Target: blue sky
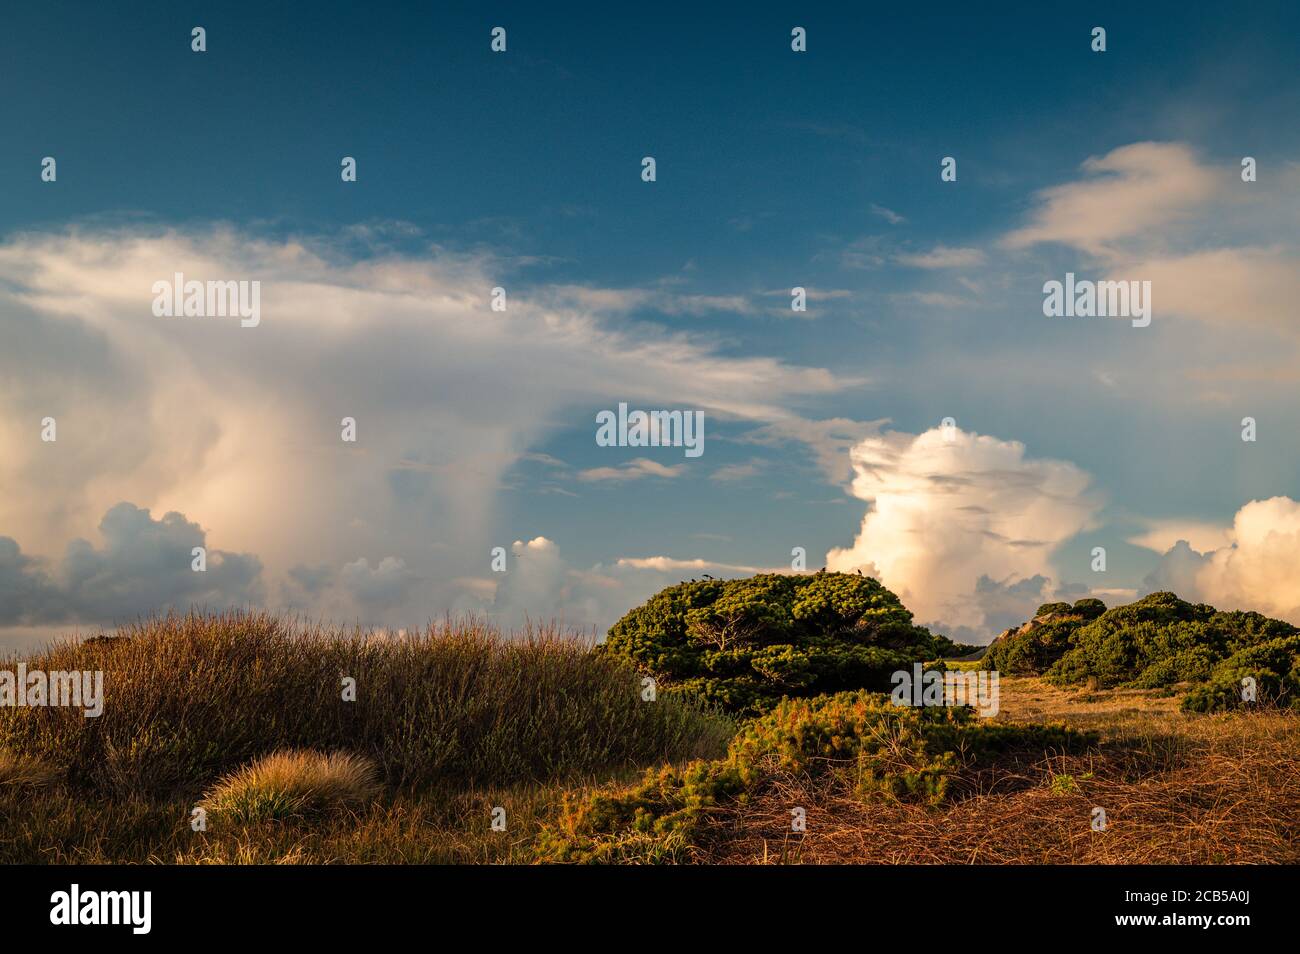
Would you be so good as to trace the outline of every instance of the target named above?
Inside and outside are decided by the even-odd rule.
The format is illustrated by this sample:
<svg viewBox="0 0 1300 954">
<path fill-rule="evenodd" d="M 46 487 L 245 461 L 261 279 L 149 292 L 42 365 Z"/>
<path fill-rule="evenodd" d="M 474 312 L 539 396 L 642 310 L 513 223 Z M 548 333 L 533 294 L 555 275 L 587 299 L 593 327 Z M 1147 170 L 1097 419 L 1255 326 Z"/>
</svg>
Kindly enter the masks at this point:
<svg viewBox="0 0 1300 954">
<path fill-rule="evenodd" d="M 101 5 L 52 3 L 13 11 L 0 41 L 9 92 L 1 102 L 0 311 L 8 502 L 0 511 L 0 587 L 11 641 L 188 603 L 253 603 L 384 625 L 416 625 L 445 611 L 561 617 L 599 629 L 661 585 L 694 575 L 789 567 L 791 547 L 879 572 L 927 624 L 982 640 L 1052 596 L 1095 592 L 1119 600 L 1157 586 L 1293 617 L 1300 595 L 1254 568 L 1300 562 L 1295 358 L 1300 13 L 1291 4 L 1252 5 L 1249 14 L 1172 4 L 1006 5 L 998 10 L 666 5 L 623 13 L 585 5 L 318 5 L 137 3 L 126 12 Z M 260 328 L 164 323 L 149 312 L 149 285 L 184 265 L 201 278 L 260 279 L 267 300 Z M 1066 274 L 1153 281 L 1153 324 L 1043 317 L 1042 284 Z M 707 452 L 595 446 L 594 414 L 618 404 L 705 410 Z M 171 574 L 195 540 L 227 555 L 225 575 Z M 339 458 L 337 420 L 358 408 L 362 439 Z M 925 437 L 951 416 L 961 437 L 932 452 Z M 503 575 L 487 567 L 496 544 L 525 555 Z M 60 420 L 56 449 L 38 443 L 44 415 Z M 498 284 L 512 302 L 505 318 L 485 306 Z M 808 314 L 790 312 L 794 285 L 811 290 Z M 357 157 L 357 182 L 340 181 L 340 157 Z M 958 181 L 940 182 L 942 157 L 957 157 Z M 507 28 L 507 52 L 489 50 L 491 27 Z M 808 52 L 790 51 L 792 27 L 807 28 Z M 640 180 L 641 157 L 656 157 L 657 182 Z M 207 52 L 190 50 L 191 27 L 207 29 Z M 1258 181 L 1241 182 L 1241 157 L 1257 160 Z M 57 181 L 40 181 L 42 157 L 57 158 Z M 1240 440 L 1244 416 L 1258 419 L 1258 441 Z M 1090 49 L 1092 27 L 1107 29 L 1106 52 Z M 1106 573 L 1091 570 L 1093 547 L 1107 548 Z M 100 562 L 89 578 L 69 547 Z"/>
</svg>

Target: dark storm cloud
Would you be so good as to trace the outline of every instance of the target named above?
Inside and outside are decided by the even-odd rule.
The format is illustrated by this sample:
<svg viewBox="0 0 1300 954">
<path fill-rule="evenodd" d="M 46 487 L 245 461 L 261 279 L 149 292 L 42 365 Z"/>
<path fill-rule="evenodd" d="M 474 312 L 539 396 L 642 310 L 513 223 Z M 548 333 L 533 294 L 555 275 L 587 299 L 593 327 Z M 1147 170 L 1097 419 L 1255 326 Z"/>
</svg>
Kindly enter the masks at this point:
<svg viewBox="0 0 1300 954">
<path fill-rule="evenodd" d="M 113 622 L 168 609 L 210 606 L 217 608 L 260 601 L 262 564 L 254 555 L 207 550 L 205 572 L 193 570 L 194 547 L 207 547 L 204 529 L 173 511 L 156 520 L 146 510 L 124 501 L 109 509 L 98 527 L 105 541 L 102 549 L 81 538 L 70 542 L 60 565 L 50 570 L 39 559 L 23 554 L 16 540 L 0 536 L 0 625 L 30 625 L 65 622 Z"/>
</svg>

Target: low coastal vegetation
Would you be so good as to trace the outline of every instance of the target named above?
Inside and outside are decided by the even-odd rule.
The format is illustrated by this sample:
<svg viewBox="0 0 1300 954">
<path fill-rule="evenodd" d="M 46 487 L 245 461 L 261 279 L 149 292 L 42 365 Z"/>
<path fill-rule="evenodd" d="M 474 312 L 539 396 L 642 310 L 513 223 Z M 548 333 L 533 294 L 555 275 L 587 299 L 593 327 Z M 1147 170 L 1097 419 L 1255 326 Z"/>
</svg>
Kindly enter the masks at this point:
<svg viewBox="0 0 1300 954">
<path fill-rule="evenodd" d="M 834 785 L 866 800 L 881 799 L 934 806 L 943 805 L 964 773 L 993 764 L 1005 754 L 1082 751 L 1097 740 L 1094 735 L 1055 725 L 1015 724 L 977 721 L 969 708 L 908 708 L 893 705 L 885 695 L 867 692 L 850 692 L 807 699 L 789 699 L 747 724 L 732 742 L 726 758 L 649 771 L 641 784 L 624 790 L 598 793 L 568 805 L 558 828 L 543 835 L 540 854 L 550 860 L 615 862 L 687 860 L 699 850 L 720 807 L 743 805 L 779 781 L 793 777 Z"/>
<path fill-rule="evenodd" d="M 671 698 L 656 706 L 643 705 L 638 674 L 551 628 L 503 635 L 481 622 L 466 619 L 403 635 L 331 630 L 262 614 L 169 616 L 121 629 L 115 638 L 60 644 L 26 661 L 29 671 L 105 671 L 104 714 L 87 719 L 80 709 L 65 707 L 0 708 L 0 747 L 20 756 L 37 757 L 60 769 L 70 784 L 94 793 L 156 797 L 200 793 L 219 776 L 281 750 L 347 751 L 372 760 L 391 788 L 508 785 L 587 777 L 662 759 L 689 758 L 725 748 L 732 722 Z"/>
<path fill-rule="evenodd" d="M 1111 610 L 1093 599 L 1042 606 L 1033 620 L 999 637 L 981 662 L 957 661 L 972 651 L 916 625 L 897 597 L 874 580 L 851 573 L 679 583 L 630 611 L 597 646 L 545 627 L 505 635 L 475 620 L 450 621 L 411 635 L 332 629 L 256 613 L 171 615 L 0 664 L 0 671 L 104 672 L 103 713 L 58 706 L 0 706 L 0 863 L 969 862 L 1300 862 L 1300 715 L 1295 710 L 1300 634 L 1289 624 L 1252 613 L 1225 613 L 1162 592 Z M 962 706 L 896 706 L 888 694 L 890 673 L 913 667 L 1000 669 L 1001 706 L 993 719 Z M 1099 806 L 1109 821 L 1101 830 L 1093 824 Z"/>
<path fill-rule="evenodd" d="M 1009 674 L 1040 675 L 1062 686 L 1086 684 L 1102 688 L 1170 689 L 1182 685 L 1188 690 L 1182 705 L 1189 711 L 1218 711 L 1250 705 L 1300 706 L 1300 628 L 1253 612 L 1223 612 L 1205 604 L 1193 605 L 1168 592 L 1156 592 L 1130 604 L 1107 609 L 1099 599 L 1085 599 L 1072 604 L 1061 602 L 1042 605 L 1030 622 L 999 637 L 983 658 L 983 667 Z"/>
</svg>

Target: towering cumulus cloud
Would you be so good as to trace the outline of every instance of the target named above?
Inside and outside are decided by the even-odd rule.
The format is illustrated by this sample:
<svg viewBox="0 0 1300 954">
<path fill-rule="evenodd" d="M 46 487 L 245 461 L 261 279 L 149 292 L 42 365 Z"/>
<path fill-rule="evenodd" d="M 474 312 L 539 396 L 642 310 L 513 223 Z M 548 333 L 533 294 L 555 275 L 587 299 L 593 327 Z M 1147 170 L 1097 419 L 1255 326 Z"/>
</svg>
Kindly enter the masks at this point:
<svg viewBox="0 0 1300 954">
<path fill-rule="evenodd" d="M 747 421 L 802 432 L 789 408 L 795 396 L 833 392 L 845 382 L 823 369 L 719 353 L 714 342 L 626 318 L 640 292 L 586 286 L 513 286 L 508 312 L 493 312 L 488 293 L 512 267 L 509 261 L 436 250 L 397 253 L 379 243 L 362 254 L 341 238 L 270 239 L 230 228 L 127 228 L 17 234 L 0 243 L 0 595 L 17 594 L 0 610 L 0 623 L 50 620 L 109 622 L 173 605 L 250 601 L 262 579 L 272 602 L 334 618 L 397 625 L 438 616 L 464 596 L 454 581 L 486 574 L 492 544 L 511 539 L 498 529 L 498 495 L 526 451 L 560 428 L 585 431 L 590 442 L 594 409 L 634 401 L 634 406 L 690 408 L 718 421 Z M 155 283 L 193 280 L 259 281 L 261 320 L 255 328 L 237 322 L 160 316 L 153 309 Z M 631 461 L 612 453 L 578 469 L 571 493 L 644 476 L 677 478 L 687 471 L 681 454 Z M 208 529 L 231 551 L 204 575 L 191 573 L 189 548 L 203 542 L 197 528 L 172 516 L 150 525 L 146 511 L 180 514 Z M 105 514 L 106 551 L 73 546 L 63 568 L 74 583 L 60 588 L 44 567 Z M 57 420 L 57 441 L 41 440 L 42 420 Z M 341 440 L 343 420 L 351 419 L 359 436 Z M 118 578 L 136 567 L 145 577 L 129 584 Z"/>
<path fill-rule="evenodd" d="M 828 553 L 828 570 L 870 572 L 898 594 L 919 620 L 969 638 L 978 638 L 1026 617 L 1052 588 L 1051 555 L 1062 543 L 1090 525 L 1101 504 L 1089 490 L 1090 477 L 1070 462 L 1027 458 L 1023 444 L 942 427 L 916 435 L 888 432 L 861 440 L 851 451 L 854 495 L 870 504 L 853 546 Z"/>
<path fill-rule="evenodd" d="M 1253 610 L 1300 624 L 1300 503 L 1286 496 L 1248 502 L 1236 513 L 1232 528 L 1226 534 L 1231 543 L 1201 554 L 1182 538 L 1164 554 L 1160 567 L 1145 579 L 1146 590 L 1171 589 L 1185 598 L 1207 602 L 1223 609 Z"/>
</svg>

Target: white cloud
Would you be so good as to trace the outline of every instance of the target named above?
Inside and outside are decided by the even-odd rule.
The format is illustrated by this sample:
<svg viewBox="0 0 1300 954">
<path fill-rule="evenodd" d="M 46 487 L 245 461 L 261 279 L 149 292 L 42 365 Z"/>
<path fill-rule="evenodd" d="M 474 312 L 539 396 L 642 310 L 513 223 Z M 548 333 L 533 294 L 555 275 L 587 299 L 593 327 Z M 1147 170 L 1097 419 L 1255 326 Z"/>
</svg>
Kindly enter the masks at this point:
<svg viewBox="0 0 1300 954">
<path fill-rule="evenodd" d="M 586 482 L 617 482 L 641 479 L 648 477 L 673 478 L 680 476 L 685 472 L 685 464 L 664 465 L 648 458 L 636 458 L 621 465 L 587 469 L 577 473 L 577 479 Z"/>
<path fill-rule="evenodd" d="M 592 410 L 622 400 L 702 409 L 717 419 L 794 425 L 796 396 L 830 393 L 857 382 L 771 358 L 723 355 L 715 343 L 643 323 L 630 326 L 624 312 L 647 301 L 646 293 L 580 287 L 512 291 L 505 314 L 488 309 L 490 288 L 509 281 L 508 264 L 482 255 L 403 255 L 379 249 L 359 260 L 326 241 L 271 240 L 231 229 L 126 229 L 17 234 L 0 247 L 0 442 L 1 528 L 36 556 L 58 552 L 115 504 L 128 499 L 157 512 L 180 511 L 213 530 L 230 550 L 257 554 L 271 580 L 292 587 L 295 600 L 311 594 L 288 572 L 297 566 L 351 566 L 352 588 L 336 586 L 314 610 L 397 626 L 442 614 L 458 593 L 450 581 L 483 573 L 498 491 L 518 459 L 559 428 L 591 425 Z M 180 272 L 190 279 L 259 280 L 262 323 L 253 329 L 218 319 L 162 319 L 151 314 L 152 284 Z M 406 602 L 361 601 L 381 580 Z M 45 415 L 58 418 L 58 442 L 41 443 L 38 424 Z M 340 441 L 340 419 L 357 419 L 357 443 Z M 422 583 L 398 588 L 397 562 Z M 357 566 L 360 552 L 385 559 Z"/>
<path fill-rule="evenodd" d="M 851 269 L 865 269 L 876 268 L 886 264 L 888 260 L 885 251 L 885 244 L 879 236 L 865 236 L 852 242 L 839 253 L 839 262 L 843 267 Z"/>
<path fill-rule="evenodd" d="M 382 559 L 375 567 L 371 567 L 368 560 L 363 557 L 343 567 L 340 576 L 342 584 L 362 606 L 401 604 L 405 599 L 409 588 L 417 581 L 417 577 L 407 569 L 405 561 L 400 558 L 389 556 Z"/>
<path fill-rule="evenodd" d="M 720 579 L 750 576 L 759 573 L 789 572 L 790 569 L 731 564 L 699 558 L 677 558 L 663 555 L 620 558 L 611 563 L 599 563 L 586 569 L 569 566 L 555 541 L 541 536 L 529 541 L 515 541 L 508 573 L 499 574 L 492 600 L 465 601 L 459 609 L 487 611 L 502 626 L 518 626 L 526 620 L 563 623 L 568 628 L 601 636 L 619 618 L 660 590 L 681 581 L 708 575 Z M 485 579 L 484 588 L 491 586 Z"/>
<path fill-rule="evenodd" d="M 967 307 L 971 305 L 971 301 L 949 293 L 929 291 L 914 291 L 897 293 L 890 296 L 891 300 L 904 303 L 913 303 L 927 307 L 954 308 Z"/>
<path fill-rule="evenodd" d="M 627 288 L 623 289 L 599 288 L 572 284 L 550 286 L 540 291 L 537 296 L 538 303 L 555 308 L 574 308 L 610 314 L 630 312 L 639 309 L 652 309 L 665 314 L 698 316 L 718 312 L 749 314 L 755 311 L 753 303 L 743 295 L 721 295 L 678 293 L 662 289 Z"/>
<path fill-rule="evenodd" d="M 1205 552 L 1231 544 L 1231 528 L 1209 521 L 1199 521 L 1171 519 L 1146 521 L 1147 529 L 1126 539 L 1128 543 L 1164 554 L 1180 541 L 1187 541 L 1194 549 Z"/>
<path fill-rule="evenodd" d="M 854 297 L 854 293 L 847 289 L 822 289 L 809 286 L 805 286 L 806 297 L 810 301 L 825 301 L 849 299 Z M 767 297 L 774 297 L 789 298 L 791 294 L 791 288 L 765 290 L 762 294 Z"/>
<path fill-rule="evenodd" d="M 1276 353 L 1278 335 L 1300 340 L 1300 329 L 1295 320 L 1295 303 L 1300 297 L 1300 249 L 1295 242 L 1300 165 L 1283 163 L 1270 167 L 1270 174 L 1256 183 L 1241 183 L 1239 166 L 1203 163 L 1191 147 L 1182 143 L 1137 142 L 1083 162 L 1084 178 L 1040 191 L 1028 224 L 1003 236 L 1001 246 L 1018 250 L 1045 243 L 1059 243 L 1092 256 L 1104 280 L 1150 282 L 1153 320 L 1189 319 L 1206 325 L 1188 345 L 1194 364 L 1210 360 L 1214 367 L 1184 368 L 1182 373 L 1203 386 L 1199 397 L 1228 403 L 1234 378 L 1285 377 L 1285 370 L 1266 371 L 1250 347 Z M 1218 346 L 1204 336 L 1213 330 L 1221 332 Z M 1086 259 L 1073 266 L 1083 271 L 1091 264 Z"/>
<path fill-rule="evenodd" d="M 725 564 L 699 558 L 689 559 L 680 559 L 662 556 L 639 558 L 619 558 L 616 562 L 616 566 L 637 569 L 649 569 L 667 572 L 684 571 L 702 572 L 708 570 L 731 574 L 750 575 L 764 573 L 789 572 L 788 570 L 756 567 L 743 565 Z"/>
<path fill-rule="evenodd" d="M 491 606 L 492 615 L 504 626 L 517 626 L 528 620 L 540 622 L 564 622 L 576 628 L 583 628 L 589 624 L 585 608 L 575 602 L 573 589 L 574 579 L 555 542 L 539 535 L 528 541 L 516 540 L 510 548 L 506 572 L 500 575 Z"/>
<path fill-rule="evenodd" d="M 1188 600 L 1208 603 L 1221 609 L 1253 610 L 1300 625 L 1300 502 L 1284 496 L 1248 502 L 1235 515 L 1228 545 L 1200 553 L 1185 541 L 1179 541 L 1165 555 L 1158 569 L 1145 580 L 1146 590 L 1169 589 Z"/>
<path fill-rule="evenodd" d="M 926 269 L 969 268 L 983 265 L 986 257 L 981 249 L 969 247 L 949 247 L 940 245 L 927 252 L 921 253 L 904 253 L 897 256 L 896 261 L 907 266 Z"/>
<path fill-rule="evenodd" d="M 1225 174 L 1200 164 L 1189 146 L 1179 143 L 1139 142 L 1114 149 L 1106 155 L 1087 159 L 1081 166 L 1088 178 L 1042 190 L 1031 224 L 1007 234 L 1002 242 L 1009 248 L 1022 248 L 1044 242 L 1058 242 L 1101 256 L 1112 255 L 1119 241 L 1139 235 L 1149 242 L 1164 227 L 1195 212 L 1218 193 L 1229 179 Z"/>
<path fill-rule="evenodd" d="M 748 479 L 758 475 L 762 469 L 762 462 L 757 459 L 753 459 L 747 462 L 724 465 L 717 468 L 710 474 L 710 479 L 719 482 L 734 482 Z"/>
<path fill-rule="evenodd" d="M 854 495 L 870 504 L 853 546 L 828 553 L 827 569 L 845 571 L 862 568 L 896 592 L 920 622 L 957 632 L 990 634 L 1005 625 L 1008 618 L 1023 621 L 1047 593 L 1053 592 L 1051 558 L 1062 543 L 1092 525 L 1101 503 L 1089 488 L 1090 477 L 1070 462 L 1027 457 L 1023 444 L 951 429 L 936 428 L 916 436 L 895 432 L 868 436 L 852 449 Z"/>
<path fill-rule="evenodd" d="M 1204 323 L 1239 330 L 1260 327 L 1284 331 L 1293 337 L 1300 336 L 1295 307 L 1300 298 L 1300 257 L 1295 250 L 1278 247 L 1237 247 L 1194 252 L 1182 255 L 1148 257 L 1106 277 L 1113 279 L 1140 278 L 1152 281 L 1153 300 L 1161 312 L 1185 316 Z"/>
<path fill-rule="evenodd" d="M 755 310 L 754 305 L 742 295 L 724 295 L 680 294 L 660 297 L 656 302 L 656 307 L 665 314 L 699 316 L 717 312 L 729 312 L 737 314 L 752 314 Z"/>
<path fill-rule="evenodd" d="M 906 223 L 907 219 L 898 213 L 886 207 L 873 203 L 870 206 L 870 211 L 875 215 L 885 220 L 892 225 L 897 225 Z"/>
<path fill-rule="evenodd" d="M 1236 167 L 1202 164 L 1186 144 L 1142 142 L 1125 146 L 1083 163 L 1089 177 L 1042 191 L 1031 223 L 1003 237 L 1004 247 L 1023 248 L 1045 242 L 1059 242 L 1097 256 L 1106 266 L 1105 280 L 1150 281 L 1156 317 L 1179 316 L 1240 333 L 1250 329 L 1276 330 L 1297 338 L 1294 304 L 1300 297 L 1300 254 L 1295 243 L 1300 167 L 1284 164 L 1262 182 L 1242 184 Z"/>
</svg>

